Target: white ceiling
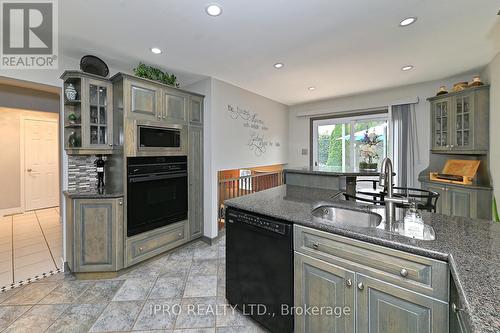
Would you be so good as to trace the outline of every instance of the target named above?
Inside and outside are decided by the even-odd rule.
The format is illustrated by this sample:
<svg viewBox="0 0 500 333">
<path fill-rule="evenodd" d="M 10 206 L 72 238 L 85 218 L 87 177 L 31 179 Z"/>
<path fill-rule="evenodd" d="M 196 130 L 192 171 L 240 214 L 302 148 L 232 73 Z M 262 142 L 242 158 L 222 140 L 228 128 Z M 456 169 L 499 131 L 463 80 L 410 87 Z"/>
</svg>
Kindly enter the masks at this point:
<svg viewBox="0 0 500 333">
<path fill-rule="evenodd" d="M 182 85 L 190 84 L 206 76 L 212 76 L 280 102 L 291 105 L 303 102 L 437 79 L 480 68 L 489 62 L 500 49 L 500 0 L 398 0 L 216 0 L 224 9 L 220 17 L 209 17 L 204 10 L 209 0 L 60 0 L 60 13 L 61 53 L 78 58 L 85 54 L 94 54 L 104 59 L 110 67 L 132 69 L 140 60 L 177 73 Z M 406 28 L 399 27 L 398 22 L 408 16 L 418 16 L 417 22 Z M 160 55 L 153 55 L 149 50 L 153 45 L 165 51 Z M 400 69 L 405 64 L 415 65 L 414 70 L 403 73 Z M 279 71 L 273 68 L 275 62 L 283 62 L 286 66 Z M 316 91 L 308 91 L 308 86 L 317 86 Z"/>
</svg>

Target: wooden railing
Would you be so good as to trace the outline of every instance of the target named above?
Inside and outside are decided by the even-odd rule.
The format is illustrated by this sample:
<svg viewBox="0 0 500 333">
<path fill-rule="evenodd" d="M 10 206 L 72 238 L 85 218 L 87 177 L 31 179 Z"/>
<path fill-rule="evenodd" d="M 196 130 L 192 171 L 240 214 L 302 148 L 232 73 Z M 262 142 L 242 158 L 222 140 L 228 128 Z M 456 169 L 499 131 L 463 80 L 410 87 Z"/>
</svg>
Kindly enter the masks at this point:
<svg viewBox="0 0 500 333">
<path fill-rule="evenodd" d="M 282 170 L 274 172 L 263 173 L 235 178 L 218 180 L 218 215 L 219 221 L 224 220 L 224 209 L 223 204 L 225 200 L 230 199 L 276 187 L 284 184 L 284 172 Z"/>
</svg>

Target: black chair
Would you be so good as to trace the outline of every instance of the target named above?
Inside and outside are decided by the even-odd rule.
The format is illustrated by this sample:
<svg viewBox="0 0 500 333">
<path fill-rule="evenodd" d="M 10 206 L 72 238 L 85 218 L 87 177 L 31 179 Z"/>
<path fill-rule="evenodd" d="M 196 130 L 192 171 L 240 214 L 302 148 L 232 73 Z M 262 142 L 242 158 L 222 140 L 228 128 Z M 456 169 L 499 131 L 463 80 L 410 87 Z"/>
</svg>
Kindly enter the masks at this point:
<svg viewBox="0 0 500 333">
<path fill-rule="evenodd" d="M 436 192 L 422 189 L 401 187 L 393 186 L 393 196 L 395 197 L 415 199 L 418 209 L 424 210 L 435 213 L 437 208 L 437 204 L 440 194 Z M 363 179 L 357 182 L 371 182 L 373 191 L 357 191 L 355 196 L 344 193 L 344 198 L 348 201 L 355 200 L 353 201 L 369 203 L 377 205 L 385 206 L 384 198 L 388 193 L 381 191 L 377 191 L 378 180 L 370 179 L 363 180 Z M 405 208 L 405 204 L 396 204 L 396 207 Z"/>
</svg>

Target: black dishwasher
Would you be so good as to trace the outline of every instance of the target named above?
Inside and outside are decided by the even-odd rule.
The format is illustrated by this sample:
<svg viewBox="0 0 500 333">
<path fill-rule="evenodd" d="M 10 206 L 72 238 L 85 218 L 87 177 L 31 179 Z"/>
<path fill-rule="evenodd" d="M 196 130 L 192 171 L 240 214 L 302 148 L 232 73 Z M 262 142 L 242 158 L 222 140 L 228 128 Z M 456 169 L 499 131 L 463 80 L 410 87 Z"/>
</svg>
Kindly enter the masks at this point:
<svg viewBox="0 0 500 333">
<path fill-rule="evenodd" d="M 293 315 L 282 311 L 282 307 L 291 309 L 293 302 L 293 225 L 256 214 L 229 208 L 226 211 L 226 297 L 229 303 L 239 308 L 245 315 L 249 315 L 273 333 L 288 333 L 293 332 Z"/>
</svg>

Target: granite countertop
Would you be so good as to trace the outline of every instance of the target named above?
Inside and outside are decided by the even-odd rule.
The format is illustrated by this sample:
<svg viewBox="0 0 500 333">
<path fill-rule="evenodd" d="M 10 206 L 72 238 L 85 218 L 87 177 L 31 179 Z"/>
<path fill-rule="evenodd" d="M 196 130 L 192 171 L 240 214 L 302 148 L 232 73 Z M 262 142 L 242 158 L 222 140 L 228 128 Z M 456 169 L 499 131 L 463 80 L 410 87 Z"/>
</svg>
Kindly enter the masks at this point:
<svg viewBox="0 0 500 333">
<path fill-rule="evenodd" d="M 225 201 L 227 206 L 258 213 L 305 226 L 388 247 L 448 262 L 462 302 L 464 306 L 465 317 L 475 332 L 500 332 L 500 223 L 484 220 L 478 220 L 424 212 L 423 216 L 425 223 L 434 227 L 435 241 L 416 240 L 375 228 L 361 228 L 324 223 L 313 218 L 311 214 L 312 203 L 319 200 L 328 201 L 336 201 L 332 198 L 337 192 L 283 185 L 264 191 Z M 337 200 L 334 204 L 351 206 L 372 211 L 374 206 L 356 204 Z"/>
<path fill-rule="evenodd" d="M 74 199 L 97 199 L 114 198 L 123 197 L 124 195 L 123 193 L 117 192 L 99 191 L 95 190 L 83 191 L 76 191 L 70 190 L 72 191 L 63 191 L 63 194 L 67 197 Z"/>
<path fill-rule="evenodd" d="M 346 168 L 326 166 L 293 166 L 289 167 L 285 167 L 283 171 L 288 172 L 306 174 L 326 175 L 331 176 L 378 176 L 381 174 L 377 171 L 362 171 L 357 168 Z"/>
</svg>

